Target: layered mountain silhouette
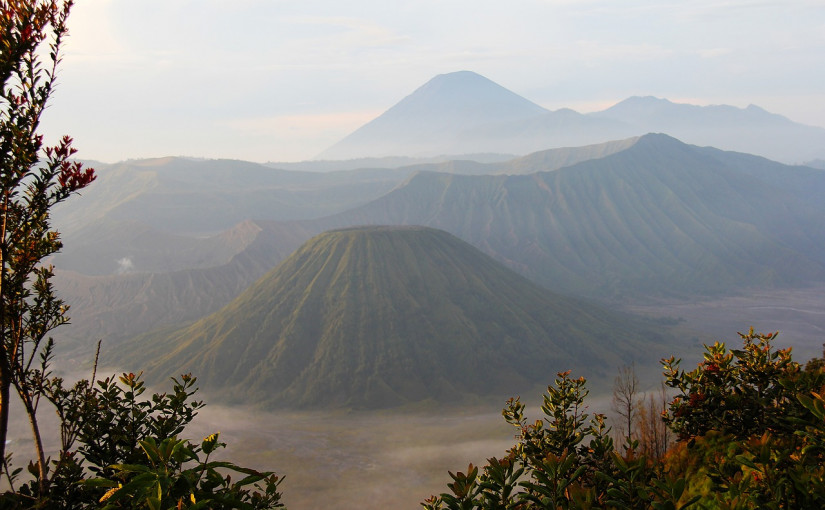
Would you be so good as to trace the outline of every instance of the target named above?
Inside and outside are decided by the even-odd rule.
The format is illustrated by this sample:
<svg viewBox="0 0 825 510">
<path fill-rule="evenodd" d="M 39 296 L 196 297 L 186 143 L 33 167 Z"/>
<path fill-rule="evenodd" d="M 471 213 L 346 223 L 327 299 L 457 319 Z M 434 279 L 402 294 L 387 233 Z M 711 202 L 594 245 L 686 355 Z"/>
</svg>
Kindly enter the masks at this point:
<svg viewBox="0 0 825 510">
<path fill-rule="evenodd" d="M 556 170 L 528 175 L 465 176 L 427 172 L 418 173 L 387 195 L 371 203 L 321 221 L 324 227 L 369 223 L 425 225 L 449 231 L 539 283 L 556 290 L 592 297 L 618 298 L 622 296 L 714 294 L 750 286 L 796 285 L 825 277 L 825 206 L 820 198 L 825 192 L 825 172 L 803 167 L 789 167 L 757 157 L 686 145 L 666 135 L 647 135 L 628 143 L 625 149 Z"/>
<path fill-rule="evenodd" d="M 604 111 L 591 114 L 592 117 L 614 120 L 633 127 L 642 132 L 663 132 L 689 143 L 760 155 L 769 159 L 791 163 L 798 163 L 825 156 L 822 144 L 825 139 L 825 129 L 796 123 L 783 116 L 771 113 L 755 105 L 739 108 L 727 105 L 700 106 L 676 103 L 656 97 L 631 97 Z"/>
<path fill-rule="evenodd" d="M 825 157 L 825 128 L 802 125 L 753 105 L 743 109 L 725 105 L 703 107 L 676 103 L 653 97 L 632 97 L 602 112 L 582 114 L 569 109 L 549 111 L 475 73 L 463 71 L 438 75 L 378 117 L 320 154 L 317 159 L 337 160 L 370 157 L 405 156 L 435 156 L 444 154 L 501 153 L 522 155 L 547 149 L 595 144 L 655 132 L 663 132 L 689 143 L 750 153 L 789 163 L 797 163 Z"/>
<path fill-rule="evenodd" d="M 133 252 L 135 265 L 131 274 L 90 276 L 60 271 L 57 284 L 63 298 L 72 304 L 73 323 L 60 331 L 80 340 L 103 337 L 114 343 L 145 331 L 149 327 L 170 326 L 217 311 L 311 237 L 326 230 L 364 224 L 426 225 L 449 231 L 528 278 L 552 290 L 607 301 L 623 301 L 738 293 L 750 288 L 792 287 L 824 280 L 825 248 L 825 172 L 811 168 L 787 166 L 750 155 L 688 145 L 664 135 L 651 135 L 582 148 L 547 150 L 501 164 L 459 162 L 422 166 L 397 172 L 396 179 L 410 176 L 385 195 L 342 213 L 314 220 L 283 222 L 274 217 L 242 224 L 230 235 L 179 244 L 178 237 L 163 237 L 164 241 L 182 246 L 178 253 L 186 257 L 197 255 L 200 248 L 219 246 L 194 269 L 185 269 L 185 259 L 140 258 L 141 251 L 116 251 L 120 242 L 99 243 L 68 252 L 77 267 L 116 268 L 117 261 Z M 360 172 L 325 174 L 352 189 Z M 443 172 L 451 170 L 494 175 L 456 175 Z M 191 201 L 208 203 L 211 191 Z M 137 246 L 145 233 L 122 246 Z M 236 253 L 231 254 L 229 239 L 237 239 Z M 150 262 L 156 268 L 150 273 L 142 272 Z M 168 246 L 158 253 L 171 254 L 175 251 Z M 140 223 L 140 214 L 127 219 Z M 79 245 L 67 238 L 67 247 Z M 179 270 L 162 271 L 161 265 Z"/>
<path fill-rule="evenodd" d="M 368 157 L 403 156 L 425 157 L 446 154 L 496 153 L 521 154 L 566 145 L 584 145 L 579 142 L 581 135 L 594 128 L 611 135 L 606 140 L 630 136 L 632 131 L 611 120 L 592 119 L 571 110 L 550 111 L 473 72 L 462 71 L 436 76 L 377 118 L 363 126 L 319 155 L 316 159 L 335 160 Z"/>
<path fill-rule="evenodd" d="M 270 406 L 390 407 L 423 400 L 452 401 L 472 395 L 505 395 L 546 381 L 558 371 L 576 367 L 591 373 L 612 368 L 660 344 L 663 338 L 649 324 L 552 293 L 532 283 L 446 232 L 420 227 L 364 227 L 327 232 L 312 239 L 220 311 L 182 329 L 145 335 L 122 346 L 119 361 L 144 368 L 148 380 L 156 381 L 188 371 L 198 374 L 201 386 L 231 400 Z"/>
<path fill-rule="evenodd" d="M 128 245 L 134 221 L 155 231 L 198 236 L 214 235 L 247 220 L 292 220 L 322 217 L 348 209 L 383 195 L 410 174 L 407 170 L 371 169 L 324 173 L 280 170 L 255 163 L 231 160 L 195 160 L 183 158 L 162 158 L 147 160 L 130 161 L 97 167 L 98 180 L 75 199 L 63 203 L 54 211 L 55 225 L 64 236 L 72 236 L 83 230 L 103 230 L 112 235 L 109 245 Z M 125 223 L 120 234 L 111 226 L 119 222 Z M 73 246 L 71 250 L 81 250 L 81 246 Z"/>
</svg>

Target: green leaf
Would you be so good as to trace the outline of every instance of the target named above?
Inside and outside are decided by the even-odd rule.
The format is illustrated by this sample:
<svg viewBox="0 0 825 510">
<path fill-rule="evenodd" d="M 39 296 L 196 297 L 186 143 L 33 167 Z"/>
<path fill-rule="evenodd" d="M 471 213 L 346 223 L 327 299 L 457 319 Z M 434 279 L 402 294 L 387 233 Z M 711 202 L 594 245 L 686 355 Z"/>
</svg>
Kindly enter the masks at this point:
<svg viewBox="0 0 825 510">
<path fill-rule="evenodd" d="M 679 509 L 680 510 L 685 509 L 691 506 L 700 501 L 701 497 L 702 496 L 698 495 L 693 497 L 682 505 L 678 507 Z"/>
<path fill-rule="evenodd" d="M 149 467 L 139 464 L 116 464 L 108 466 L 119 471 L 137 473 L 146 473 L 152 471 Z"/>
<path fill-rule="evenodd" d="M 204 453 L 209 454 L 213 452 L 219 445 L 218 440 L 220 432 L 217 432 L 205 437 L 201 445 Z"/>
<path fill-rule="evenodd" d="M 757 471 L 761 471 L 759 467 L 750 459 L 742 455 L 737 455 L 735 458 L 737 462 L 752 469 Z"/>
<path fill-rule="evenodd" d="M 118 483 L 115 481 L 103 478 L 94 478 L 92 479 L 87 479 L 82 481 L 82 484 L 89 487 L 103 487 L 110 488 L 117 487 Z"/>
</svg>

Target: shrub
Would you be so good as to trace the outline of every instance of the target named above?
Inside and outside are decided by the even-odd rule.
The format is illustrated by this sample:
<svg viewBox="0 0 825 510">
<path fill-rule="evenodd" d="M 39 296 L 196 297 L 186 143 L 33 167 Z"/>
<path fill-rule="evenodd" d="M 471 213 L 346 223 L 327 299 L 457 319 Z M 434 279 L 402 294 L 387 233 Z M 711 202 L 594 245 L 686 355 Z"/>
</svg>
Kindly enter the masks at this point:
<svg viewBox="0 0 825 510">
<path fill-rule="evenodd" d="M 104 508 L 192 508 L 219 508 L 266 509 L 283 507 L 278 487 L 282 479 L 270 472 L 262 472 L 209 458 L 217 449 L 225 447 L 215 432 L 197 443 L 180 437 L 204 403 L 193 399 L 196 379 L 188 375 L 173 380 L 172 392 L 143 397 L 145 387 L 139 376 L 131 373 L 98 381 L 93 386 L 84 380 L 65 390 L 60 378 L 52 379 L 48 393 L 61 419 L 61 432 L 69 444 L 51 464 L 49 489 L 45 494 L 39 491 L 39 470 L 31 469 L 32 478 L 0 497 L 0 508 L 53 508 L 57 509 Z M 232 474 L 238 475 L 238 481 L 232 481 Z M 14 488 L 15 475 L 9 479 Z"/>
<path fill-rule="evenodd" d="M 825 370 L 821 361 L 810 361 L 805 368 L 792 360 L 790 349 L 775 350 L 770 343 L 778 334 L 757 334 L 752 331 L 741 335 L 743 348 L 729 351 L 721 342 L 707 347 L 703 360 L 692 372 L 679 369 L 680 361 L 673 358 L 663 360 L 665 384 L 676 392 L 661 419 L 679 439 L 666 453 L 647 456 L 638 441 L 628 435 L 621 448 L 616 448 L 600 414 L 589 419 L 584 413 L 585 379 L 573 379 L 563 372 L 545 394 L 542 410 L 545 418 L 530 424 L 524 416 L 525 406 L 517 399 L 509 400 L 503 412 L 505 419 L 519 429 L 518 441 L 503 459 L 492 458 L 482 470 L 471 465 L 466 473 L 451 473 L 450 493 L 433 496 L 421 504 L 428 509 L 632 508 L 637 509 L 679 509 L 688 507 L 746 509 L 777 508 L 792 509 L 825 508 Z"/>
</svg>

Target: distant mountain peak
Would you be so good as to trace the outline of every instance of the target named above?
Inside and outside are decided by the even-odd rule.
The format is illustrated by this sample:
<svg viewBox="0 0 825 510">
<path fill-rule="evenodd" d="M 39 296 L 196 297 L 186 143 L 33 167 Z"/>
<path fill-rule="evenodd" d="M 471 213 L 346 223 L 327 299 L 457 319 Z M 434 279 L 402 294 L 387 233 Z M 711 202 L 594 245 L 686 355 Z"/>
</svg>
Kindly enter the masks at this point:
<svg viewBox="0 0 825 510">
<path fill-rule="evenodd" d="M 785 118 L 780 115 L 771 113 L 756 105 L 750 104 L 745 109 L 729 105 L 716 104 L 703 106 L 685 103 L 674 102 L 667 99 L 653 96 L 632 96 L 603 111 L 592 115 L 603 117 L 619 118 L 626 121 L 633 118 L 642 119 L 654 116 L 675 117 L 679 115 L 724 115 L 729 116 L 744 115 L 753 116 L 753 115 L 776 118 Z"/>
<path fill-rule="evenodd" d="M 503 96 L 509 97 L 523 105 L 532 105 L 531 108 L 537 113 L 543 113 L 547 110 L 516 94 L 495 82 L 477 73 L 470 71 L 460 71 L 436 75 L 405 99 L 414 98 L 425 93 L 435 90 L 440 93 L 457 94 L 466 99 L 478 98 L 477 94 L 485 94 L 487 98 L 501 101 Z"/>
<path fill-rule="evenodd" d="M 376 120 L 396 114 L 411 118 L 428 117 L 442 122 L 448 125 L 465 124 L 471 121 L 484 122 L 496 121 L 497 122 L 515 120 L 548 113 L 546 109 L 518 95 L 496 83 L 476 73 L 468 71 L 437 75 L 401 101 Z"/>
<path fill-rule="evenodd" d="M 625 103 L 650 104 L 674 104 L 669 99 L 653 96 L 650 95 L 646 96 L 632 96 L 618 104 Z"/>
<path fill-rule="evenodd" d="M 782 115 L 774 113 L 768 111 L 763 108 L 753 104 L 749 104 L 743 111 L 753 117 L 767 120 L 772 119 L 780 122 L 784 124 L 787 123 L 791 123 L 792 121 L 786 117 Z"/>
<path fill-rule="evenodd" d="M 643 151 L 653 150 L 657 152 L 665 153 L 675 158 L 677 154 L 683 154 L 685 150 L 690 150 L 691 145 L 687 144 L 676 138 L 664 133 L 648 133 L 637 138 L 633 144 L 628 148 Z"/>
<path fill-rule="evenodd" d="M 402 116 L 408 120 L 425 118 L 429 121 L 440 121 L 441 125 L 453 128 L 462 126 L 472 122 L 500 122 L 526 118 L 548 113 L 546 109 L 526 99 L 485 77 L 471 71 L 460 71 L 437 75 L 402 100 L 374 121 L 380 122 L 385 119 L 396 120 L 392 117 Z M 437 130 L 442 126 L 437 124 L 431 127 Z"/>
<path fill-rule="evenodd" d="M 677 145 L 686 145 L 676 138 L 664 133 L 657 133 L 651 132 L 638 137 L 636 142 L 637 144 L 642 142 L 647 143 L 665 143 Z"/>
<path fill-rule="evenodd" d="M 461 71 L 439 74 L 435 76 L 424 85 L 445 83 L 450 84 L 459 84 L 464 86 L 478 84 L 482 83 L 487 84 L 492 84 L 498 86 L 495 82 L 475 72 L 467 70 L 461 70 Z"/>
<path fill-rule="evenodd" d="M 357 130 L 319 155 L 316 159 L 349 159 L 368 156 L 377 157 L 392 155 L 419 156 L 471 153 L 489 151 L 489 142 L 479 142 L 463 134 L 492 126 L 498 126 L 537 118 L 551 112 L 485 77 L 471 71 L 459 71 L 435 76 L 378 117 Z"/>
<path fill-rule="evenodd" d="M 593 115 L 608 117 L 631 116 L 647 116 L 656 114 L 665 109 L 670 109 L 678 105 L 666 99 L 653 96 L 632 96 L 624 100 L 605 110 Z"/>
</svg>

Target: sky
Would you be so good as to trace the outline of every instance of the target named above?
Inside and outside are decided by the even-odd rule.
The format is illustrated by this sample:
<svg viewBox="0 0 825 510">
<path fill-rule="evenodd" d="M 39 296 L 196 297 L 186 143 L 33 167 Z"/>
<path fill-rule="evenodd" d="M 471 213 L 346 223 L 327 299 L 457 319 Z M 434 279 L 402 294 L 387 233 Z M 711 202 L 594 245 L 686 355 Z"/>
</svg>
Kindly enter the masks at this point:
<svg viewBox="0 0 825 510">
<path fill-rule="evenodd" d="M 474 71 L 548 109 L 571 108 L 583 113 L 601 110 L 631 96 L 649 95 L 697 105 L 726 104 L 744 108 L 752 103 L 801 123 L 825 127 L 825 0 L 466 0 L 159 0 L 76 0 L 69 22 L 70 36 L 65 45 L 58 86 L 42 123 L 48 141 L 66 134 L 74 136 L 79 158 L 111 162 L 141 158 L 172 156 L 243 159 L 251 162 L 308 160 L 404 98 L 435 75 L 462 70 Z"/>
</svg>

